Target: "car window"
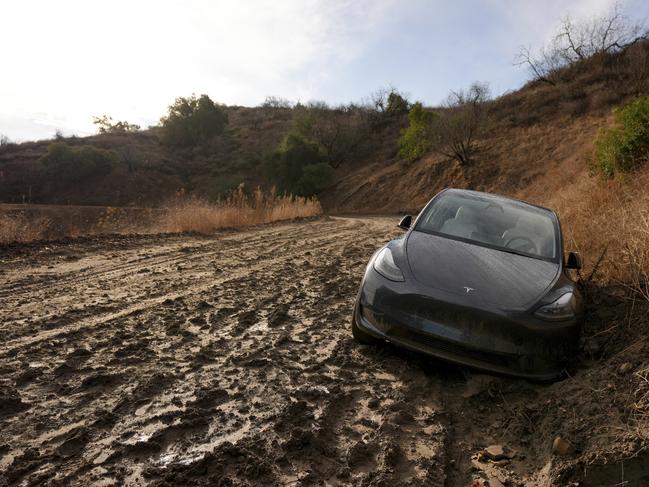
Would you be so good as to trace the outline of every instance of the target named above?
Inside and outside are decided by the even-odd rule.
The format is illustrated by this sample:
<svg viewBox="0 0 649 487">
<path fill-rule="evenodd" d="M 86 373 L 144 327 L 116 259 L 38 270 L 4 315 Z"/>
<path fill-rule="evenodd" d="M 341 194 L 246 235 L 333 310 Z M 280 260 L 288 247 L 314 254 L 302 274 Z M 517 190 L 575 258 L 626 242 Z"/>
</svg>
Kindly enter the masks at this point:
<svg viewBox="0 0 649 487">
<path fill-rule="evenodd" d="M 536 257 L 555 259 L 557 254 L 556 243 L 556 227 L 555 220 L 549 211 L 520 202 L 468 193 L 458 193 L 447 191 L 438 197 L 425 210 L 418 222 L 416 230 L 440 234 L 494 247 L 498 249 L 514 251 Z"/>
</svg>

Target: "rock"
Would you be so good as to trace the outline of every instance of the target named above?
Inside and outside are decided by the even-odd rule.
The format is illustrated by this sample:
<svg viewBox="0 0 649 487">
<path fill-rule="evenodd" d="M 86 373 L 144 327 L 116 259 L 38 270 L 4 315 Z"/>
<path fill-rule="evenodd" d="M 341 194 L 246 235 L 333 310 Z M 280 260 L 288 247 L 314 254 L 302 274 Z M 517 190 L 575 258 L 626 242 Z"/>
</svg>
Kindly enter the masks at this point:
<svg viewBox="0 0 649 487">
<path fill-rule="evenodd" d="M 504 487 L 504 485 L 500 480 L 495 477 L 493 477 L 488 480 L 488 486 L 491 487 Z"/>
<path fill-rule="evenodd" d="M 633 369 L 633 365 L 630 363 L 627 362 L 623 363 L 619 366 L 618 371 L 621 374 L 625 374 L 629 372 Z"/>
<path fill-rule="evenodd" d="M 499 460 L 506 459 L 510 456 L 506 454 L 504 449 L 502 445 L 491 445 L 486 447 L 483 452 L 486 457 L 493 461 L 497 461 Z"/>
<path fill-rule="evenodd" d="M 575 450 L 574 446 L 571 442 L 560 437 L 556 437 L 553 442 L 552 449 L 552 453 L 560 456 L 564 456 L 572 454 Z"/>
</svg>

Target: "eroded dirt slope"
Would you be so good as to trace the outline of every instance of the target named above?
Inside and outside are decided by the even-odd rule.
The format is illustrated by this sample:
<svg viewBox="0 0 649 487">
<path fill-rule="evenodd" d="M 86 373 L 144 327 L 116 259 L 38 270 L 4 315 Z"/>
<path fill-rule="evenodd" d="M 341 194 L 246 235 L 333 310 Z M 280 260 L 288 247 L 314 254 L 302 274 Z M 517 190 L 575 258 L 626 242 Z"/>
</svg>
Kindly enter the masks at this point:
<svg viewBox="0 0 649 487">
<path fill-rule="evenodd" d="M 613 421 L 612 411 L 592 410 L 597 404 L 606 405 L 610 392 L 598 377 L 611 375 L 605 368 L 579 373 L 576 378 L 551 386 L 482 375 L 388 346 L 370 347 L 357 345 L 350 336 L 349 319 L 354 297 L 367 260 L 379 245 L 398 234 L 393 218 L 324 218 L 308 222 L 284 223 L 210 237 L 186 236 L 94 237 L 53 244 L 36 244 L 2 249 L 0 265 L 0 485 L 282 485 L 465 486 L 476 479 L 499 479 L 506 485 L 568 485 L 575 474 L 589 485 L 600 485 L 575 454 L 564 460 L 550 456 L 550 444 L 555 434 L 565 434 L 590 453 L 598 445 L 591 422 Z M 493 442 L 505 445 L 506 458 L 491 462 L 479 452 Z M 641 448 L 634 436 L 615 444 L 633 454 Z M 614 466 L 609 479 L 619 481 L 618 466 Z M 641 473 L 647 460 L 643 456 L 635 468 Z"/>
</svg>

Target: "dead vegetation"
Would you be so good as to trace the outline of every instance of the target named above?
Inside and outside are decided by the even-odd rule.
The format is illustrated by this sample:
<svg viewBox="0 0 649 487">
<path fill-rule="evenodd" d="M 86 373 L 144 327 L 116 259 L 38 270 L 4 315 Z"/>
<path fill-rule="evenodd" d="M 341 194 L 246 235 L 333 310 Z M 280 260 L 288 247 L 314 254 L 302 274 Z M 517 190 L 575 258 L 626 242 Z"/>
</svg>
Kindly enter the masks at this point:
<svg viewBox="0 0 649 487">
<path fill-rule="evenodd" d="M 47 238 L 51 223 L 48 219 L 43 217 L 31 218 L 23 213 L 15 214 L 0 214 L 0 243 L 5 242 L 24 242 L 37 240 L 41 240 Z"/>
<path fill-rule="evenodd" d="M 70 214 L 66 216 L 65 209 L 60 209 L 56 218 L 49 218 L 36 212 L 17 211 L 0 213 L 0 243 L 25 242 L 49 239 L 58 239 L 83 235 L 116 234 L 144 234 L 194 232 L 208 234 L 223 228 L 236 228 L 284 220 L 317 216 L 323 212 L 317 199 L 278 194 L 273 190 L 264 192 L 259 187 L 249 196 L 241 186 L 224 199 L 214 202 L 181 193 L 167 202 L 160 208 L 142 208 L 136 209 L 112 207 L 106 207 L 99 213 L 72 218 Z"/>
<path fill-rule="evenodd" d="M 276 221 L 317 216 L 322 212 L 319 202 L 314 198 L 296 197 L 289 195 L 277 195 L 274 190 L 265 192 L 258 188 L 251 196 L 245 194 L 241 186 L 227 198 L 216 203 L 211 203 L 206 200 L 196 197 L 178 197 L 167 204 L 158 220 L 154 223 L 150 233 L 159 232 L 185 232 L 192 231 L 202 233 L 209 233 L 222 228 L 234 228 Z"/>
<path fill-rule="evenodd" d="M 545 202 L 557 211 L 561 218 L 566 241 L 565 245 L 567 249 L 577 249 L 584 255 L 586 264 L 584 275 L 603 283 L 611 283 L 623 286 L 649 302 L 649 193 L 645 190 L 649 184 L 649 170 L 610 181 L 594 177 L 583 180 L 582 187 L 573 187 L 573 191 L 564 191 Z"/>
</svg>

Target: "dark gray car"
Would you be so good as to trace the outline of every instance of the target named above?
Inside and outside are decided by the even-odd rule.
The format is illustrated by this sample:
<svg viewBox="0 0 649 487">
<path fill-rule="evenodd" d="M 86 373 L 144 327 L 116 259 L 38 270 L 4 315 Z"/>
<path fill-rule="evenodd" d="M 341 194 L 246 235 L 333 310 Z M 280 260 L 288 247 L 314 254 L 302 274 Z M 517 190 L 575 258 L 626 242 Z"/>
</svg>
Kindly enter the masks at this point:
<svg viewBox="0 0 649 487">
<path fill-rule="evenodd" d="M 583 313 L 582 297 L 566 269 L 581 269 L 580 255 L 570 252 L 564 262 L 563 240 L 559 220 L 553 211 L 510 198 L 467 190 L 447 189 L 436 195 L 421 212 L 413 224 L 410 216 L 404 217 L 399 226 L 408 230 L 404 236 L 392 241 L 375 253 L 366 269 L 355 304 L 352 323 L 353 336 L 363 344 L 384 340 L 447 360 L 491 371 L 541 380 L 557 378 L 576 354 Z"/>
</svg>

